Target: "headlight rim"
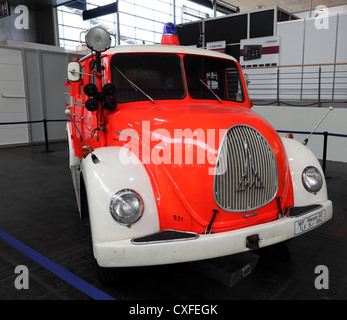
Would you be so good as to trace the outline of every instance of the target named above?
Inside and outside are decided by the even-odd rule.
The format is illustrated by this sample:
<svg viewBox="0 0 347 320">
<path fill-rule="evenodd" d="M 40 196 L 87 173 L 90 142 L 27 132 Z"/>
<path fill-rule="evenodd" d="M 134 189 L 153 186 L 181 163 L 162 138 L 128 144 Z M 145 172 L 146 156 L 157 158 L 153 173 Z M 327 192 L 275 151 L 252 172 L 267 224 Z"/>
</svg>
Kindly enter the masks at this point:
<svg viewBox="0 0 347 320">
<path fill-rule="evenodd" d="M 310 166 L 305 167 L 303 171 L 302 172 L 302 183 L 306 191 L 312 194 L 316 194 L 322 189 L 323 185 L 324 177 L 321 172 L 318 168 L 312 165 L 308 165 Z M 320 180 L 319 188 L 314 188 L 310 187 L 306 179 L 307 176 L 307 172 L 311 169 L 313 169 L 319 174 Z"/>
<path fill-rule="evenodd" d="M 144 203 L 142 198 L 139 193 L 129 188 L 125 188 L 115 193 L 112 197 L 110 202 L 109 209 L 111 215 L 114 220 L 121 225 L 127 226 L 129 227 L 135 223 L 140 220 L 143 215 L 144 211 Z M 114 206 L 114 205 L 118 199 L 119 200 L 121 196 L 125 195 L 126 194 L 130 194 L 134 195 L 138 199 L 141 206 L 141 212 L 136 214 L 135 219 L 125 222 L 121 220 L 115 211 Z"/>
</svg>

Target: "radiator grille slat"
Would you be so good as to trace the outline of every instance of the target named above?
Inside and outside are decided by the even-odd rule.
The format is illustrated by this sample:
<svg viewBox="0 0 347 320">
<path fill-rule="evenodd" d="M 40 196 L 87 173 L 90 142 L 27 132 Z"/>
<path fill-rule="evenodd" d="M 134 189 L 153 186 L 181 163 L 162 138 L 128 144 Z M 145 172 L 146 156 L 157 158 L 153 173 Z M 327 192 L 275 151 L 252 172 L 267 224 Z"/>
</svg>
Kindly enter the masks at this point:
<svg viewBox="0 0 347 320">
<path fill-rule="evenodd" d="M 276 195 L 278 188 L 278 170 L 275 156 L 271 147 L 262 134 L 250 126 L 244 125 L 237 125 L 229 129 L 224 137 L 220 148 L 216 166 L 216 173 L 214 179 L 214 197 L 216 202 L 219 207 L 226 211 L 233 212 L 243 212 L 255 210 L 265 205 L 273 200 Z"/>
</svg>

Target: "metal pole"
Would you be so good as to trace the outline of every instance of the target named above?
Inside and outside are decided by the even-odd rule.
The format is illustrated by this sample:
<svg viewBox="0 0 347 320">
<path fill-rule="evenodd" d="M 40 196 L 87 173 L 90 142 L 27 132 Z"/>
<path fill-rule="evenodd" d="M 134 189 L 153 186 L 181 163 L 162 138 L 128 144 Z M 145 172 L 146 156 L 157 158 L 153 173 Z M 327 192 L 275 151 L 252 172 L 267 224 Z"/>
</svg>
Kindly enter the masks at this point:
<svg viewBox="0 0 347 320">
<path fill-rule="evenodd" d="M 318 107 L 321 107 L 321 65 L 319 68 L 319 72 L 318 87 Z"/>
<path fill-rule="evenodd" d="M 176 0 L 174 0 L 172 1 L 173 9 L 173 22 L 176 26 Z"/>
<path fill-rule="evenodd" d="M 324 131 L 324 135 L 323 150 L 323 162 L 322 167 L 324 175 L 326 172 L 326 162 L 327 152 L 327 148 L 328 132 L 326 131 Z"/>
<path fill-rule="evenodd" d="M 119 10 L 120 9 L 118 9 L 116 15 L 117 21 L 117 26 L 116 24 L 117 32 L 117 39 L 116 44 L 119 46 L 121 42 L 120 36 L 121 38 L 120 29 L 120 23 Z M 119 4 L 120 0 L 118 0 L 118 7 L 119 8 Z"/>
<path fill-rule="evenodd" d="M 43 153 L 47 153 L 54 152 L 49 150 L 48 138 L 47 121 L 46 119 L 43 119 L 44 134 L 45 142 L 45 151 L 43 151 Z"/>
<path fill-rule="evenodd" d="M 277 103 L 279 106 L 279 68 L 277 68 Z"/>
</svg>

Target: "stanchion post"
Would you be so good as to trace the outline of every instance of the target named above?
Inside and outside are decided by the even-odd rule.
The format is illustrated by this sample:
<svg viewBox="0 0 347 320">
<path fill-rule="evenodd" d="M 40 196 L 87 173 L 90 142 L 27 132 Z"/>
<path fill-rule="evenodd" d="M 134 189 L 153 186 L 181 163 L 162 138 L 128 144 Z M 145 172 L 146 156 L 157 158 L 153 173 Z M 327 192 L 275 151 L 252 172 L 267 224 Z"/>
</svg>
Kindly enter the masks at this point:
<svg viewBox="0 0 347 320">
<path fill-rule="evenodd" d="M 280 72 L 278 67 L 277 69 L 277 88 L 276 88 L 277 90 L 276 95 L 277 105 L 279 105 L 279 86 L 280 82 L 279 80 Z"/>
<path fill-rule="evenodd" d="M 323 149 L 323 166 L 322 164 L 323 168 L 321 169 L 323 169 L 323 173 L 326 174 L 326 162 L 327 152 L 327 148 L 328 132 L 326 131 L 324 131 L 323 136 L 324 134 Z"/>
<path fill-rule="evenodd" d="M 319 70 L 318 83 L 318 107 L 321 107 L 321 76 L 322 72 L 321 70 L 321 66 L 319 66 Z"/>
<path fill-rule="evenodd" d="M 42 152 L 45 153 L 47 153 L 54 152 L 49 150 L 48 137 L 47 122 L 47 120 L 45 119 L 43 119 L 44 134 L 45 142 L 45 146 L 46 150 Z"/>
</svg>

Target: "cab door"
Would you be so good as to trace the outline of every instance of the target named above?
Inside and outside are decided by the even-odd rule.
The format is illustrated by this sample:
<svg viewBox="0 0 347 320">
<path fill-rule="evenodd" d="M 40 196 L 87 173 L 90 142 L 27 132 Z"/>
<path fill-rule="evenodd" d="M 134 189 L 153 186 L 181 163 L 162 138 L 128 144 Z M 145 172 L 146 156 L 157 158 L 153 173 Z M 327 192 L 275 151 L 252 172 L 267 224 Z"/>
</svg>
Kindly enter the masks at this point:
<svg viewBox="0 0 347 320">
<path fill-rule="evenodd" d="M 83 137 L 80 135 L 83 134 L 83 119 L 84 119 L 83 115 L 84 111 L 83 94 L 83 83 L 84 79 L 83 75 L 84 71 L 84 65 L 85 64 L 81 63 L 81 77 L 80 81 L 74 82 L 71 85 L 71 93 L 72 101 L 71 116 L 74 123 L 70 123 L 70 127 L 73 144 L 74 152 L 75 150 L 75 155 L 81 159 L 82 157 L 82 149 L 84 145 Z"/>
</svg>

